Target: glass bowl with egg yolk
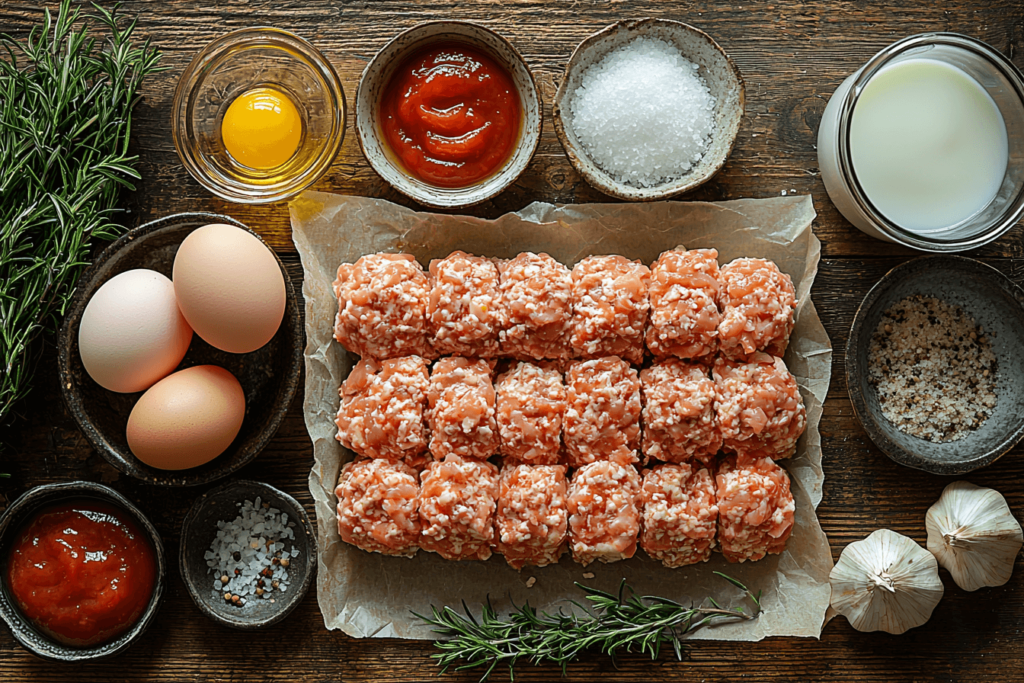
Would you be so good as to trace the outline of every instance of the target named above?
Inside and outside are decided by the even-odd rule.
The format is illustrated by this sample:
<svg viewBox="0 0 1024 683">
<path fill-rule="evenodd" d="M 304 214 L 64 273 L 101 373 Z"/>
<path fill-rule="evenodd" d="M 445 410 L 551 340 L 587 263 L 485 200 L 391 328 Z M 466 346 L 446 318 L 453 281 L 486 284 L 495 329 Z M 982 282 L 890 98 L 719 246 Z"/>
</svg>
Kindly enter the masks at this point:
<svg viewBox="0 0 1024 683">
<path fill-rule="evenodd" d="M 338 76 L 322 54 L 305 40 L 288 32 L 271 28 L 253 28 L 234 31 L 210 43 L 194 58 L 181 77 L 174 95 L 172 129 L 175 146 L 187 170 L 204 188 L 225 199 L 240 203 L 266 203 L 288 199 L 311 185 L 326 172 L 340 148 L 344 132 L 345 100 Z"/>
</svg>

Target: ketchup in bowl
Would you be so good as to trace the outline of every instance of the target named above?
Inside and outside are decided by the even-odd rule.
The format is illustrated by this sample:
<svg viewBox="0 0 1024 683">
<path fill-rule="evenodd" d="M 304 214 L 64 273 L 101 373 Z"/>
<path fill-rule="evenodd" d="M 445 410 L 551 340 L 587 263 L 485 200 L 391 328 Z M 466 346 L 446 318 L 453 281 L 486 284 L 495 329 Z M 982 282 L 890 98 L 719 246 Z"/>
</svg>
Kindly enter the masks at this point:
<svg viewBox="0 0 1024 683">
<path fill-rule="evenodd" d="M 154 591 L 157 572 L 155 552 L 146 536 L 124 512 L 110 504 L 90 499 L 80 499 L 49 506 L 37 512 L 15 537 L 6 566 L 7 587 L 15 604 L 38 629 L 57 642 L 74 647 L 89 647 L 112 640 L 131 628 L 143 614 Z"/>
</svg>

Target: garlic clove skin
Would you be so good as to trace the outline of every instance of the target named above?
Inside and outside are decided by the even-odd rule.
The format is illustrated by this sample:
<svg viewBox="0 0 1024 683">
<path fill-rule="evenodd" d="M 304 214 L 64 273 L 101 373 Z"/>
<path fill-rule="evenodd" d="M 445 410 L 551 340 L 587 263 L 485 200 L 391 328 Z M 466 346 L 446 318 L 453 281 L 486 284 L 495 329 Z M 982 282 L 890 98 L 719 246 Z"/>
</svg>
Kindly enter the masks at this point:
<svg viewBox="0 0 1024 683">
<path fill-rule="evenodd" d="M 831 606 L 848 619 L 854 628 L 861 631 L 885 631 L 897 635 L 927 622 L 945 590 L 939 576 L 936 558 L 910 538 L 884 528 L 872 533 L 864 540 L 852 543 L 845 548 L 829 576 L 832 589 Z"/>
<path fill-rule="evenodd" d="M 957 585 L 968 592 L 981 588 L 1004 585 L 1010 579 L 1016 557 L 1024 543 L 1024 536 L 1021 526 L 1013 516 L 1003 496 L 995 490 L 976 486 L 966 481 L 958 481 L 947 486 L 937 502 L 928 510 L 925 520 L 928 536 L 927 545 L 943 568 L 948 570 Z"/>
</svg>

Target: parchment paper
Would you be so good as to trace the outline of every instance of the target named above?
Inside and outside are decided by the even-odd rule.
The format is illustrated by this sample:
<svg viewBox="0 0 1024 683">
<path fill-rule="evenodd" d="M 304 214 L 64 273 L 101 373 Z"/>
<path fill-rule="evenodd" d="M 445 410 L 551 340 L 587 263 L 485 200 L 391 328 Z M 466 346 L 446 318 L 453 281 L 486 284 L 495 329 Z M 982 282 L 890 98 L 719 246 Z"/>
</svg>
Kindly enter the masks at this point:
<svg viewBox="0 0 1024 683">
<path fill-rule="evenodd" d="M 827 577 L 833 564 L 827 541 L 814 512 L 823 494 L 819 424 L 830 377 L 832 348 L 809 295 L 820 257 L 820 244 L 810 228 L 815 214 L 809 196 L 738 200 L 720 203 L 673 202 L 555 206 L 539 202 L 495 220 L 415 212 L 383 200 L 307 192 L 290 204 L 293 238 L 303 264 L 307 338 L 304 412 L 316 459 L 308 481 L 316 506 L 319 557 L 318 598 L 326 627 L 357 637 L 433 638 L 431 631 L 411 615 L 411 611 L 428 614 L 431 605 L 460 606 L 463 599 L 475 609 L 489 596 L 499 612 L 526 601 L 540 609 L 559 609 L 567 598 L 581 598 L 574 580 L 613 592 L 623 577 L 639 592 L 695 603 L 711 596 L 724 605 L 745 605 L 740 591 L 711 572 L 721 570 L 763 593 L 764 614 L 755 621 L 719 625 L 699 632 L 695 638 L 754 641 L 770 635 L 819 636 L 831 595 Z M 790 473 L 796 504 L 796 525 L 785 552 L 755 563 L 729 564 L 717 553 L 709 563 L 671 570 L 649 559 L 641 550 L 629 561 L 583 568 L 566 555 L 558 565 L 514 571 L 497 554 L 487 562 L 451 562 L 425 551 L 410 559 L 366 553 L 342 542 L 337 531 L 334 491 L 341 465 L 353 456 L 335 440 L 339 386 L 355 361 L 332 337 L 337 305 L 331 289 L 339 264 L 378 251 L 413 253 L 423 265 L 456 249 L 487 256 L 509 258 L 522 251 L 546 252 L 569 267 L 590 254 L 618 254 L 650 264 L 662 251 L 677 246 L 718 249 L 722 264 L 741 256 L 770 258 L 792 277 L 797 290 L 796 325 L 785 360 L 798 381 L 807 408 L 808 426 L 795 457 L 782 463 Z M 538 579 L 532 589 L 525 586 L 530 576 Z"/>
</svg>

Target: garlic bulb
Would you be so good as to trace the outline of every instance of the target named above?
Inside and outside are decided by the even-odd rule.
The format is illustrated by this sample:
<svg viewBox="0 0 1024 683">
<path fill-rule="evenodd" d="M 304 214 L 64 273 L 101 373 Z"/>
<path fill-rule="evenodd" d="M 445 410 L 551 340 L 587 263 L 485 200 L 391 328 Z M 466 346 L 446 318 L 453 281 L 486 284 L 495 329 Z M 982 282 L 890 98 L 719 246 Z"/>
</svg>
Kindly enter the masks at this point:
<svg viewBox="0 0 1024 683">
<path fill-rule="evenodd" d="M 1024 543 L 1021 526 L 1013 516 L 1003 496 L 993 489 L 979 487 L 965 481 L 958 481 L 947 486 L 938 501 L 928 510 L 925 521 L 928 534 L 927 546 L 943 567 L 949 571 L 957 585 L 968 592 L 982 587 L 1003 585 L 1009 580 L 1017 554 Z"/>
<path fill-rule="evenodd" d="M 872 533 L 864 540 L 852 543 L 844 549 L 830 576 L 832 591 L 831 606 L 848 619 L 854 628 L 861 631 L 882 631 L 899 634 L 926 622 L 944 593 L 943 585 L 939 577 L 937 563 L 934 556 L 911 539 L 887 529 L 882 529 Z"/>
</svg>

